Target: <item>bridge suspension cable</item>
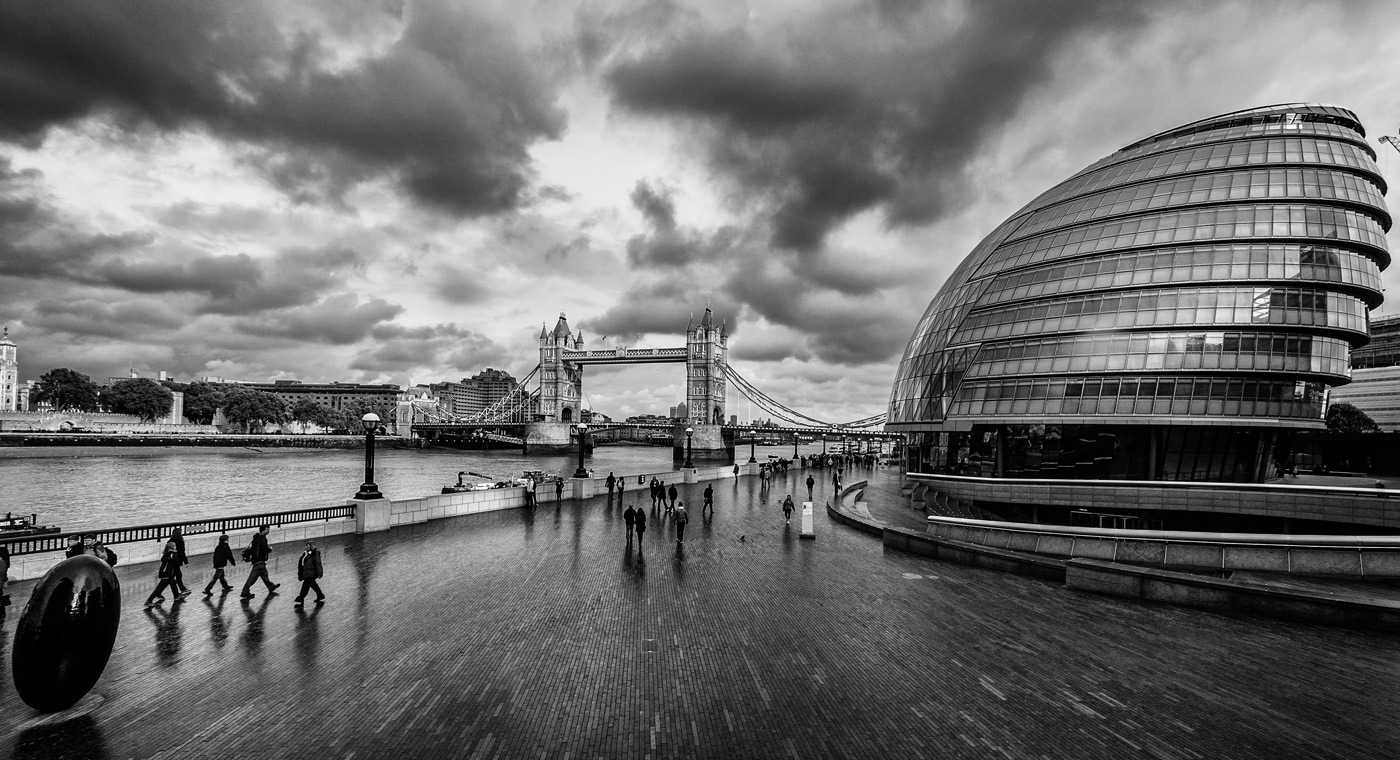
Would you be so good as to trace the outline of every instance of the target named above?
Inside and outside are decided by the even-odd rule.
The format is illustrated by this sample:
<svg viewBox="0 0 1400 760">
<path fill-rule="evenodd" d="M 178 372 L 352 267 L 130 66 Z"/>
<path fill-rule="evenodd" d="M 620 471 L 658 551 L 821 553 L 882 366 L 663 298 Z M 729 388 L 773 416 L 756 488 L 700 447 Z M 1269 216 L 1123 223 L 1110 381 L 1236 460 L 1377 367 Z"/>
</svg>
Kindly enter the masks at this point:
<svg viewBox="0 0 1400 760">
<path fill-rule="evenodd" d="M 435 405 L 414 402 L 414 410 L 434 423 L 459 424 L 528 421 L 528 419 L 517 420 L 523 411 L 527 417 L 533 401 L 537 396 L 537 392 L 530 392 L 527 388 L 529 382 L 535 377 L 539 370 L 538 364 L 514 389 L 486 408 L 470 415 L 457 415 L 446 412 Z"/>
<path fill-rule="evenodd" d="M 859 429 L 875 427 L 885 424 L 887 414 L 883 413 L 845 423 L 834 423 L 821 420 L 801 413 L 777 401 L 759 389 L 736 372 L 732 366 L 726 364 L 726 375 L 740 393 L 769 414 L 801 427 L 826 428 L 852 428 Z"/>
</svg>

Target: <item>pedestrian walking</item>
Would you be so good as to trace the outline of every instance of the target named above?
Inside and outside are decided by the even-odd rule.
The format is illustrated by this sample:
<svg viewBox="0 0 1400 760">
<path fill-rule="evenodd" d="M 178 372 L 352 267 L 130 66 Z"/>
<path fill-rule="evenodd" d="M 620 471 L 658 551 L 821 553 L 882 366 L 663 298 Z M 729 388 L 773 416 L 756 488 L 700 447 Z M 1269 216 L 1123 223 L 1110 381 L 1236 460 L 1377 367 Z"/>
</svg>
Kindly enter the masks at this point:
<svg viewBox="0 0 1400 760">
<path fill-rule="evenodd" d="M 177 560 L 174 585 L 181 596 L 190 594 L 183 582 L 183 574 L 182 570 L 183 566 L 188 564 L 188 557 L 186 552 L 185 543 L 181 528 L 177 526 L 172 530 L 171 539 L 175 542 L 177 549 Z"/>
<path fill-rule="evenodd" d="M 814 477 L 810 473 L 805 481 L 808 491 L 809 496 L 809 500 L 812 498 L 815 481 Z"/>
<path fill-rule="evenodd" d="M 668 510 L 674 510 L 678 494 L 676 487 L 672 484 L 667 491 L 667 495 L 669 498 L 669 503 Z"/>
<path fill-rule="evenodd" d="M 739 477 L 740 469 L 738 464 L 736 463 L 733 468 L 733 474 L 736 479 Z"/>
<path fill-rule="evenodd" d="M 688 520 L 688 516 L 683 502 L 679 502 L 675 509 L 675 521 L 677 540 L 678 544 L 684 544 L 684 533 Z"/>
<path fill-rule="evenodd" d="M 605 481 L 610 501 L 612 498 L 617 481 L 612 472 L 610 472 Z"/>
<path fill-rule="evenodd" d="M 707 485 L 703 493 L 702 519 L 706 511 L 713 512 L 713 486 Z"/>
<path fill-rule="evenodd" d="M 240 597 L 246 599 L 255 597 L 250 590 L 256 580 L 261 579 L 265 585 L 269 596 L 276 594 L 276 590 L 280 585 L 271 582 L 266 569 L 266 562 L 271 552 L 266 536 L 269 531 L 269 525 L 262 525 L 252 538 L 250 545 L 244 552 L 244 560 L 251 564 L 251 569 L 243 587 Z"/>
<path fill-rule="evenodd" d="M 157 576 L 159 580 L 158 584 L 146 600 L 145 606 L 150 607 L 164 601 L 162 592 L 169 588 L 174 590 L 175 570 L 177 566 L 178 553 L 176 544 L 173 540 L 169 540 L 163 550 Z M 181 598 L 180 594 L 174 593 L 174 601 L 178 602 Z"/>
<path fill-rule="evenodd" d="M 632 539 L 632 534 L 638 510 L 629 505 L 623 514 L 627 534 L 626 539 L 629 544 Z"/>
<path fill-rule="evenodd" d="M 661 483 L 657 478 L 653 477 L 650 483 L 650 495 L 651 495 L 653 510 L 657 507 L 661 498 Z"/>
<path fill-rule="evenodd" d="M 785 524 L 790 523 L 791 514 L 794 508 L 794 503 L 789 493 L 781 505 L 785 516 Z"/>
<path fill-rule="evenodd" d="M 563 478 L 557 478 L 555 482 L 555 489 L 556 503 L 561 502 L 562 500 L 563 482 Z"/>
<path fill-rule="evenodd" d="M 536 481 L 532 477 L 524 488 L 525 507 L 532 509 L 536 506 Z"/>
<path fill-rule="evenodd" d="M 635 522 L 634 527 L 637 537 L 639 554 L 642 547 L 642 540 L 646 527 L 647 519 L 645 510 L 637 510 L 635 516 Z"/>
<path fill-rule="evenodd" d="M 625 478 L 619 478 L 617 481 L 617 490 L 619 502 L 620 503 L 622 499 L 625 488 Z"/>
<path fill-rule="evenodd" d="M 10 556 L 7 543 L 0 543 L 0 618 L 3 618 L 5 613 L 4 608 L 10 605 L 10 598 L 6 590 L 8 582 L 8 572 L 10 564 Z"/>
<path fill-rule="evenodd" d="M 309 591 L 314 591 L 316 595 L 314 604 L 324 604 L 325 596 L 317 583 L 318 579 L 323 576 L 323 566 L 320 553 L 316 547 L 314 541 L 306 541 L 305 550 L 298 561 L 298 578 L 302 583 L 299 593 L 295 600 L 294 606 L 298 608 L 303 607 L 305 598 Z"/>
<path fill-rule="evenodd" d="M 225 578 L 225 567 L 236 565 L 231 548 L 228 543 L 229 538 L 227 534 L 221 534 L 213 556 L 212 562 L 215 572 L 202 593 L 206 596 L 211 596 L 213 587 L 216 583 L 222 585 L 222 593 L 228 593 L 233 587 Z"/>
</svg>

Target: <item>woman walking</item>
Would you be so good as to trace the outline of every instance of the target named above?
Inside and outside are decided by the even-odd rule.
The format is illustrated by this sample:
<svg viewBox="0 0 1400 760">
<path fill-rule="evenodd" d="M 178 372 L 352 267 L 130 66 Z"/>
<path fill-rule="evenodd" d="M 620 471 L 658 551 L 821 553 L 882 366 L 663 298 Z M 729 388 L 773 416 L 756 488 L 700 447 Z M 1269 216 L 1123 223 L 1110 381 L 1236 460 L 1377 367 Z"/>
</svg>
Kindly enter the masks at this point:
<svg viewBox="0 0 1400 760">
<path fill-rule="evenodd" d="M 325 596 L 316 581 L 323 575 L 323 566 L 320 553 L 313 541 L 307 541 L 305 545 L 305 551 L 298 561 L 298 579 L 302 581 L 302 587 L 295 601 L 295 608 L 303 607 L 305 597 L 309 591 L 314 591 L 316 595 L 314 602 L 318 604 L 324 604 Z"/>
<path fill-rule="evenodd" d="M 164 601 L 162 592 L 168 588 L 175 589 L 175 579 L 178 562 L 178 552 L 176 543 L 172 540 L 167 542 L 162 554 L 158 572 L 159 583 L 145 602 L 145 606 L 150 607 Z M 179 593 L 174 593 L 175 601 L 180 601 L 182 597 Z"/>
<path fill-rule="evenodd" d="M 782 508 L 785 518 L 785 524 L 790 523 L 790 517 L 794 507 L 794 503 L 789 493 L 782 504 Z"/>
<path fill-rule="evenodd" d="M 634 528 L 637 535 L 638 549 L 639 555 L 642 548 L 642 538 L 646 529 L 647 517 L 646 509 L 637 510 L 635 518 Z"/>
</svg>

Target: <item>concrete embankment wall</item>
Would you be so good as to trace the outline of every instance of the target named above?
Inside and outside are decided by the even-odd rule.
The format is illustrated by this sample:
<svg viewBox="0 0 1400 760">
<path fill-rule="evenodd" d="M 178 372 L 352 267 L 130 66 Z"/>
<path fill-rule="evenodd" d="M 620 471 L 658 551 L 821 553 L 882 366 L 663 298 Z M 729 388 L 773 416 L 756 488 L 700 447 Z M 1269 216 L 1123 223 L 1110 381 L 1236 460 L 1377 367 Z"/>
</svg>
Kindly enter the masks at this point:
<svg viewBox="0 0 1400 760">
<path fill-rule="evenodd" d="M 142 432 L 122 433 L 0 433 L 0 446 L 107 446 L 160 447 L 232 447 L 271 448 L 341 448 L 350 449 L 363 448 L 366 437 L 359 435 L 251 435 L 205 434 L 167 434 Z M 395 445 L 380 438 L 381 444 Z"/>
<path fill-rule="evenodd" d="M 1249 515 L 1367 525 L 1400 530 L 1400 492 L 1379 488 L 1352 488 L 1266 484 L 1139 481 L 1098 481 L 1016 478 L 989 478 L 934 474 L 909 473 L 910 479 L 945 497 L 975 504 L 1017 504 L 1112 510 L 1116 508 Z"/>
<path fill-rule="evenodd" d="M 1258 571 L 1284 574 L 1341 576 L 1360 578 L 1400 578 L 1400 536 L 1317 536 L 1270 534 L 1246 534 L 1102 529 L 1029 524 L 930 516 L 928 534 L 969 544 L 1057 557 L 1106 561 L 1174 569 L 1217 571 Z"/>
<path fill-rule="evenodd" d="M 298 552 L 304 540 L 348 533 L 365 533 L 389 530 L 395 527 L 478 513 L 520 508 L 525 505 L 524 487 L 514 487 L 409 498 L 363 501 L 351 499 L 343 503 L 356 505 L 356 517 L 274 526 L 269 530 L 269 543 L 286 544 L 281 553 Z M 690 483 L 735 478 L 734 465 L 641 473 L 644 485 L 636 486 L 638 473 L 618 474 L 628 479 L 624 497 L 646 499 L 645 484 L 655 477 L 668 483 Z M 11 581 L 39 578 L 64 558 L 61 551 L 13 557 L 10 573 Z M 119 565 L 159 561 L 166 538 L 153 541 L 125 542 L 108 545 L 119 555 Z M 606 477 L 564 480 L 563 500 L 580 500 L 606 493 Z M 217 533 L 186 536 L 186 549 L 189 556 L 211 555 L 217 544 Z M 253 530 L 230 531 L 230 543 L 237 557 L 250 540 Z M 556 502 L 553 484 L 542 484 L 536 491 L 540 505 Z M 739 475 L 758 475 L 758 465 L 740 464 Z"/>
</svg>

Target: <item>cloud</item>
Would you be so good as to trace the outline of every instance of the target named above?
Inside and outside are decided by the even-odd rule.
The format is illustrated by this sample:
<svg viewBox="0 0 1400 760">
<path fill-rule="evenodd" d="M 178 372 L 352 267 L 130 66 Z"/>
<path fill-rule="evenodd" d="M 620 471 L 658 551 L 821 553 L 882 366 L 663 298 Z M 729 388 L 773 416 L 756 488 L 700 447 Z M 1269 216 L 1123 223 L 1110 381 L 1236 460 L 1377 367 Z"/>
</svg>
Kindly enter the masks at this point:
<svg viewBox="0 0 1400 760">
<path fill-rule="evenodd" d="M 470 4 L 413 2 L 390 14 L 372 4 L 324 6 L 319 14 L 269 1 L 230 4 L 136 2 L 121 6 L 89 0 L 62 4 L 0 4 L 0 139 L 31 148 L 41 146 L 50 128 L 94 116 L 110 116 L 121 123 L 163 131 L 200 129 L 254 146 L 247 156 L 296 200 L 342 195 L 347 186 L 370 176 L 389 177 L 420 202 L 456 215 L 490 214 L 516 207 L 531 176 L 528 147 L 537 140 L 560 138 L 567 120 L 555 103 L 554 85 L 538 70 L 513 29 Z"/>
<path fill-rule="evenodd" d="M 374 327 L 399 315 L 404 308 L 374 297 L 361 304 L 354 293 L 328 297 L 316 304 L 266 313 L 256 318 L 239 320 L 235 326 L 244 333 L 255 336 L 285 338 L 305 342 L 324 342 L 341 345 L 354 343 L 366 338 Z"/>
<path fill-rule="evenodd" d="M 1012 119 L 1029 93 L 1046 80 L 1055 56 L 1083 35 L 1130 33 L 1142 23 L 1141 12 L 1118 3 L 1063 1 L 1026 4 L 1013 2 L 941 3 L 888 3 L 814 12 L 802 18 L 783 18 L 788 27 L 778 31 L 754 24 L 718 29 L 691 23 L 675 44 L 657 44 L 617 55 L 604 74 L 614 103 L 621 111 L 687 123 L 697 128 L 712 170 L 732 185 L 736 206 L 755 207 L 767 224 L 774 247 L 804 252 L 819 250 L 832 230 L 861 212 L 878 208 L 889 225 L 927 224 L 961 205 L 960 191 L 980 146 Z"/>
<path fill-rule="evenodd" d="M 395 324 L 385 324 L 372 329 L 371 336 L 379 345 L 361 351 L 350 365 L 352 369 L 386 373 L 421 372 L 473 373 L 489 365 L 504 366 L 514 359 L 510 351 L 483 334 L 451 324 L 416 327 L 407 327 Z"/>
</svg>

